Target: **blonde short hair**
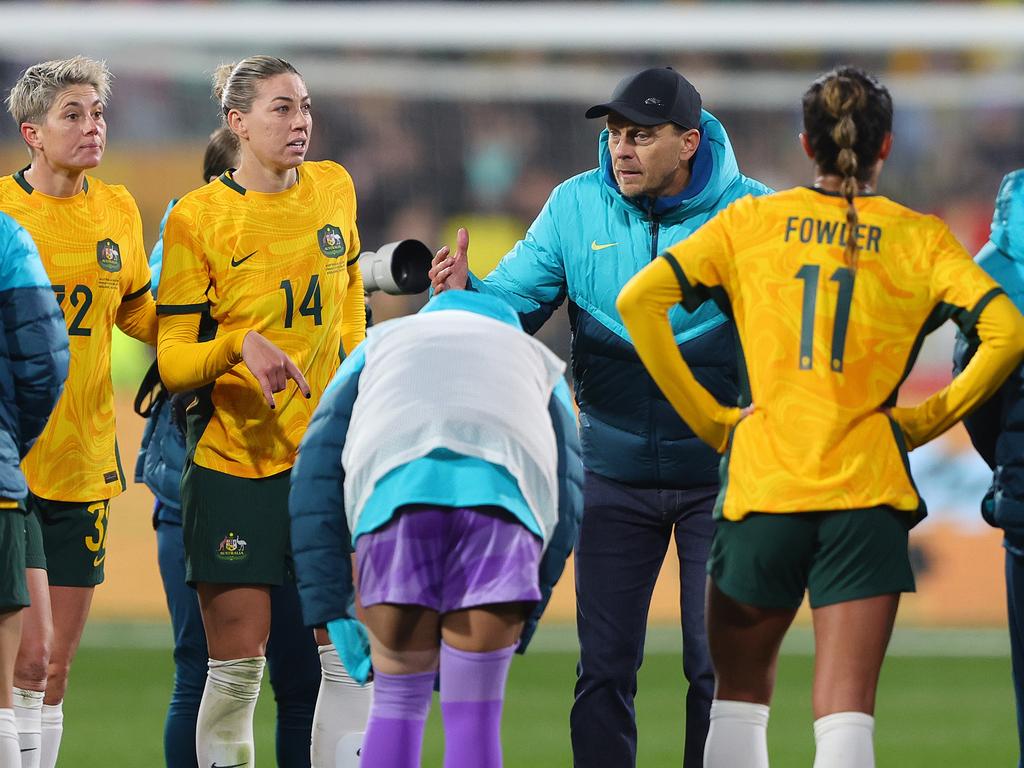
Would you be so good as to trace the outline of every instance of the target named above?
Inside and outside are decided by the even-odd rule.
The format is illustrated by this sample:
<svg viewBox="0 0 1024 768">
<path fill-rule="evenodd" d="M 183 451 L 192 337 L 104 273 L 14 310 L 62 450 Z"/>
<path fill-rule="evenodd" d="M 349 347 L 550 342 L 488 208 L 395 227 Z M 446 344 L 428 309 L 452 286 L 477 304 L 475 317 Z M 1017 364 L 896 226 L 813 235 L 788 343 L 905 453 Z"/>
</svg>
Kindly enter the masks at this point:
<svg viewBox="0 0 1024 768">
<path fill-rule="evenodd" d="M 94 87 L 102 104 L 107 104 L 110 93 L 110 81 L 112 77 L 105 63 L 82 56 L 67 59 L 46 61 L 28 68 L 13 86 L 6 100 L 8 110 L 18 125 L 25 123 L 41 123 L 60 93 L 71 86 L 88 85 Z"/>
</svg>

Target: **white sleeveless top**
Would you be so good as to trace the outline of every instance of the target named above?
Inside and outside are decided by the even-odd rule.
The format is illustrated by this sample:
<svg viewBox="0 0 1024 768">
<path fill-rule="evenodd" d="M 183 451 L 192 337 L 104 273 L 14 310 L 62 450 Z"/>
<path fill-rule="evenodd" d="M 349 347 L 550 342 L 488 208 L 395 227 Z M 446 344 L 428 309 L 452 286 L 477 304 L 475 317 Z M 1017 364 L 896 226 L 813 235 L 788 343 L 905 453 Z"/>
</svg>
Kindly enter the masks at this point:
<svg viewBox="0 0 1024 768">
<path fill-rule="evenodd" d="M 345 504 L 350 530 L 356 530 L 359 516 L 377 481 L 392 470 L 442 448 L 502 466 L 516 479 L 520 490 L 543 535 L 545 547 L 558 519 L 557 445 L 548 409 L 553 390 L 565 368 L 565 364 L 542 344 L 512 325 L 465 310 L 442 310 L 391 320 L 368 330 L 364 362 L 342 459 L 345 475 Z"/>
</svg>

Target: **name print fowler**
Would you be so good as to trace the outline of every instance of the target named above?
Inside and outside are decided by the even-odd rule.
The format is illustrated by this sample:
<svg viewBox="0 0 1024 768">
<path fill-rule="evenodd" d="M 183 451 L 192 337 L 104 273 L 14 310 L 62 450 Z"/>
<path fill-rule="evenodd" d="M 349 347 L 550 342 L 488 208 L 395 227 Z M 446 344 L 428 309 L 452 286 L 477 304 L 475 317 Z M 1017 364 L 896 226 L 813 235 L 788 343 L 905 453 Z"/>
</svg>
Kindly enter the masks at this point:
<svg viewBox="0 0 1024 768">
<path fill-rule="evenodd" d="M 848 226 L 845 222 L 822 220 L 807 217 L 789 216 L 786 222 L 785 243 L 797 238 L 802 243 L 815 243 L 825 245 L 835 245 L 846 248 Z M 872 225 L 858 224 L 854 227 L 854 238 L 860 250 L 878 253 L 880 240 L 883 233 L 881 227 Z"/>
</svg>

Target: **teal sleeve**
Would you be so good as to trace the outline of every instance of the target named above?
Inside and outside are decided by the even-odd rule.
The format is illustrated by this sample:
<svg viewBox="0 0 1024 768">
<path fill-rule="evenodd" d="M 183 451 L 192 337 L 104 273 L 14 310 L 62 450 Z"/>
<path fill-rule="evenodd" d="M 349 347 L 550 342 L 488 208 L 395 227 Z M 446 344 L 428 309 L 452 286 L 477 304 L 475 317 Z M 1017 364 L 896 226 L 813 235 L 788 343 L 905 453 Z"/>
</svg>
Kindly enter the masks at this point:
<svg viewBox="0 0 1024 768">
<path fill-rule="evenodd" d="M 299 446 L 297 459 L 290 476 L 289 515 L 295 574 L 304 620 L 307 626 L 323 626 L 332 619 L 349 616 L 353 591 L 351 559 L 352 543 L 344 505 L 344 470 L 341 461 L 365 357 L 365 343 L 357 347 L 341 366 L 324 393 Z"/>
<path fill-rule="evenodd" d="M 177 202 L 177 199 L 172 199 L 168 205 L 162 218 L 159 227 L 158 238 L 149 256 L 149 263 L 151 275 L 151 290 L 154 298 L 156 298 L 162 271 L 163 245 L 163 234 L 166 223 L 172 209 Z"/>
<path fill-rule="evenodd" d="M 37 248 L 28 231 L 10 217 L 0 211 L 0 288 L 7 290 L 23 288 L 44 288 L 50 292 L 51 283 L 42 263 Z"/>
<path fill-rule="evenodd" d="M 503 298 L 519 315 L 525 331 L 532 334 L 536 332 L 565 299 L 567 292 L 566 274 L 555 212 L 560 198 L 560 188 L 556 188 L 523 239 L 517 243 L 490 274 L 483 279 L 471 274 L 469 280 L 469 289 Z"/>
<path fill-rule="evenodd" d="M 583 480 L 584 474 L 577 423 L 568 388 L 564 381 L 558 382 L 549 402 L 549 412 L 556 439 L 558 462 L 558 521 L 540 564 L 538 581 L 542 597 L 526 621 L 516 653 L 525 653 L 550 598 L 553 588 L 562 575 L 567 558 L 576 544 L 583 505 Z"/>
</svg>

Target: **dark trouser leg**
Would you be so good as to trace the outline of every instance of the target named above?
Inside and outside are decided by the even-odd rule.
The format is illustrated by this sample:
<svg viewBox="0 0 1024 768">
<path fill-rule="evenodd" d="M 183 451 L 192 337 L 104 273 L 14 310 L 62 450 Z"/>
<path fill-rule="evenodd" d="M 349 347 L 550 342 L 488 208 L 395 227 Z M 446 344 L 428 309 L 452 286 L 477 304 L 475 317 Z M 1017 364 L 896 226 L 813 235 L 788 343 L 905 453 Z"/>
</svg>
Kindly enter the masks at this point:
<svg viewBox="0 0 1024 768">
<path fill-rule="evenodd" d="M 683 768 L 701 768 L 709 723 L 709 713 L 715 685 L 714 672 L 708 648 L 705 615 L 706 565 L 714 529 L 712 511 L 717 493 L 717 487 L 697 490 L 678 492 L 679 505 L 675 531 L 675 538 L 680 567 L 680 601 L 683 642 L 683 671 L 688 684 L 686 700 L 686 719 Z"/>
<path fill-rule="evenodd" d="M 668 545 L 671 527 L 662 521 L 656 510 L 657 491 L 630 488 L 589 472 L 584 482 L 584 512 L 575 555 L 578 639 L 580 644 L 580 661 L 570 722 L 574 762 L 576 768 L 631 768 L 635 765 L 637 736 L 634 703 L 637 671 L 641 663 L 648 611 L 653 588 Z"/>
<path fill-rule="evenodd" d="M 1024 558 L 1018 557 L 1007 551 L 1005 557 L 1005 567 L 1010 641 L 1013 680 L 1016 700 L 1018 734 L 1020 755 L 1018 764 L 1019 768 L 1024 768 Z"/>
<path fill-rule="evenodd" d="M 196 592 L 186 584 L 182 527 L 173 523 L 157 522 L 158 564 L 170 614 L 174 639 L 173 655 L 175 666 L 174 685 L 165 723 L 164 740 L 165 757 L 168 768 L 197 768 L 195 731 L 199 707 L 206 680 L 208 656 L 206 639 Z"/>
<path fill-rule="evenodd" d="M 301 615 L 296 583 L 290 581 L 271 589 L 271 627 L 267 650 L 269 674 L 277 706 L 277 724 L 276 743 L 277 763 L 280 768 L 309 768 L 313 716 L 321 678 L 321 668 L 315 640 L 311 629 L 305 627 Z"/>
</svg>

